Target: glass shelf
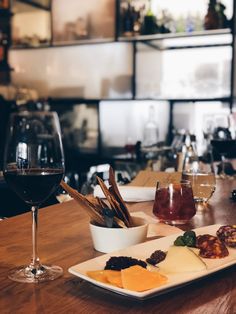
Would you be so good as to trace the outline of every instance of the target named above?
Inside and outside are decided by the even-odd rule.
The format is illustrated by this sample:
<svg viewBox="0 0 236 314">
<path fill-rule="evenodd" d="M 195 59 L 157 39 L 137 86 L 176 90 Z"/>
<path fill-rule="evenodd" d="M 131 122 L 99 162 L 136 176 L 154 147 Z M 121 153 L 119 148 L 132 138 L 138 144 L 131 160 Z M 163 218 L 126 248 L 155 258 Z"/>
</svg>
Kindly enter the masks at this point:
<svg viewBox="0 0 236 314">
<path fill-rule="evenodd" d="M 48 48 L 52 47 L 51 44 L 47 43 L 46 44 L 34 45 L 36 46 L 30 45 L 25 45 L 27 44 L 23 45 L 24 44 L 18 45 L 11 45 L 10 49 L 13 50 L 20 50 L 35 49 L 39 49 Z"/>
<path fill-rule="evenodd" d="M 229 95 L 228 97 L 204 98 L 161 98 L 156 97 L 150 98 L 152 97 L 146 98 L 134 98 L 136 99 L 128 98 L 103 98 L 99 99 L 93 98 L 95 99 L 77 98 L 58 98 L 51 97 L 49 98 L 49 102 L 53 104 L 66 104 L 64 103 L 76 104 L 81 103 L 96 104 L 102 101 L 110 101 L 114 102 L 125 101 L 165 101 L 175 103 L 182 102 L 180 103 L 187 102 L 219 102 L 228 102 L 232 99 Z"/>
<path fill-rule="evenodd" d="M 13 50 L 34 49 L 53 48 L 65 47 L 76 46 L 85 45 L 89 45 L 104 44 L 115 43 L 116 41 L 112 38 L 99 38 L 97 39 L 84 39 L 73 41 L 68 41 L 54 42 L 53 44 L 49 43 L 37 45 L 33 46 L 34 45 L 12 45 L 10 48 Z"/>
<path fill-rule="evenodd" d="M 64 46 L 62 47 L 68 46 L 85 45 L 100 44 L 113 43 L 115 42 L 114 38 L 93 38 L 91 39 L 81 39 L 70 41 L 60 41 L 56 42 L 56 41 L 52 43 L 51 47 L 57 47 Z"/>
<path fill-rule="evenodd" d="M 184 48 L 201 47 L 219 46 L 228 45 L 232 45 L 233 39 L 231 29 L 227 28 L 228 29 L 221 29 L 206 31 L 201 31 L 189 33 L 178 33 L 160 34 L 130 37 L 119 37 L 117 41 L 124 42 L 129 42 L 146 43 L 159 50 L 176 49 Z"/>
<path fill-rule="evenodd" d="M 160 40 L 180 38 L 184 38 L 195 37 L 204 36 L 221 35 L 230 34 L 232 33 L 230 27 L 225 29 L 206 30 L 187 33 L 173 33 L 161 34 L 145 35 L 141 35 L 130 37 L 119 36 L 119 41 L 145 41 Z"/>
<path fill-rule="evenodd" d="M 116 43 L 114 42 L 123 43 L 131 43 L 135 42 L 142 43 L 153 43 L 152 47 L 162 50 L 173 49 L 202 47 L 206 47 L 223 46 L 232 45 L 233 40 L 232 35 L 231 29 L 221 29 L 219 30 L 203 31 L 188 33 L 162 34 L 140 36 L 130 37 L 118 37 L 118 41 L 113 38 L 104 38 L 82 39 L 70 41 L 55 41 L 51 44 L 44 44 L 36 46 L 28 46 L 24 45 L 18 46 L 17 45 L 10 47 L 13 49 L 35 49 L 40 48 L 63 47 L 69 46 L 90 45 L 97 44 Z"/>
</svg>

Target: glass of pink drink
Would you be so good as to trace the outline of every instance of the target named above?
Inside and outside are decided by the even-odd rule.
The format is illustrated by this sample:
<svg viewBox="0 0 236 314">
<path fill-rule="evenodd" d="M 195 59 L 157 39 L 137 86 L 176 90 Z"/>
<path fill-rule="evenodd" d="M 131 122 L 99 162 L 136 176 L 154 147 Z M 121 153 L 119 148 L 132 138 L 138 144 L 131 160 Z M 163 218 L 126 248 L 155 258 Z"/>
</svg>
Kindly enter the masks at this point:
<svg viewBox="0 0 236 314">
<path fill-rule="evenodd" d="M 155 198 L 153 209 L 154 215 L 162 222 L 169 224 L 184 224 L 188 222 L 196 213 L 196 211 L 191 184 L 188 180 L 183 180 L 178 183 L 158 183 Z"/>
</svg>

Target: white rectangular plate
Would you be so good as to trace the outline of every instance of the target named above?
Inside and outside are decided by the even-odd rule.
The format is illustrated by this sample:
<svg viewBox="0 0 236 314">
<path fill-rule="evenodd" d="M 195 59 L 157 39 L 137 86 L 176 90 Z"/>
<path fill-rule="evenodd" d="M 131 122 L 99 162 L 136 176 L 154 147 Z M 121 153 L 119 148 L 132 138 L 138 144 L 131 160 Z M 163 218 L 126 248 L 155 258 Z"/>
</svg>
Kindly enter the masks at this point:
<svg viewBox="0 0 236 314">
<path fill-rule="evenodd" d="M 221 259 L 203 259 L 207 266 L 207 270 L 202 271 L 176 274 L 169 274 L 167 283 L 157 288 L 142 292 L 137 292 L 124 289 L 100 282 L 97 281 L 87 276 L 87 271 L 104 269 L 107 260 L 112 256 L 129 256 L 135 258 L 140 259 L 145 261 L 155 250 L 160 250 L 167 251 L 168 249 L 173 243 L 177 236 L 183 234 L 181 233 L 140 244 L 121 250 L 107 254 L 101 256 L 76 265 L 69 268 L 69 272 L 95 285 L 119 294 L 140 299 L 144 299 L 152 297 L 156 295 L 162 294 L 172 289 L 178 288 L 180 286 L 209 275 L 228 267 L 236 263 L 236 249 L 228 248 L 229 252 L 229 256 Z M 216 232 L 221 225 L 212 225 L 195 229 L 196 235 L 207 234 L 216 235 Z"/>
</svg>

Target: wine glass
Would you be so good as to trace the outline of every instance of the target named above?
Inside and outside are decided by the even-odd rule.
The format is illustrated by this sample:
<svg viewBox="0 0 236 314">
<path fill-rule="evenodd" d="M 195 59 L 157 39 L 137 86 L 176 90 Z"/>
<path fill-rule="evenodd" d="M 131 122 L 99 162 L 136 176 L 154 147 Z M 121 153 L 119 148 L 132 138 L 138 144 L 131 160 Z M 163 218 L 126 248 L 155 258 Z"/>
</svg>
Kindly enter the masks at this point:
<svg viewBox="0 0 236 314">
<path fill-rule="evenodd" d="M 194 199 L 196 206 L 197 212 L 207 209 L 208 205 L 207 205 L 209 200 L 212 196 L 216 188 L 216 180 L 213 165 L 212 163 L 205 163 L 198 159 L 195 159 L 192 163 L 188 165 L 188 168 L 184 168 L 182 174 L 182 179 L 187 180 L 191 183 Z"/>
<path fill-rule="evenodd" d="M 182 175 L 182 179 L 190 181 L 192 186 L 194 199 L 196 203 L 206 204 L 209 200 L 213 194 L 216 188 L 216 183 L 215 176 L 213 172 L 208 172 L 200 171 L 200 170 L 195 172 L 193 171 L 183 172 Z"/>
<path fill-rule="evenodd" d="M 22 112 L 18 113 L 13 113 L 10 118 L 4 157 L 4 176 L 7 183 L 15 192 L 19 196 L 27 203 L 31 205 L 32 215 L 32 239 L 33 249 L 31 263 L 25 266 L 21 266 L 10 271 L 8 277 L 12 280 L 20 282 L 33 283 L 46 281 L 55 279 L 62 275 L 63 271 L 61 267 L 53 265 L 47 265 L 41 264 L 37 250 L 37 216 L 39 205 L 47 199 L 56 190 L 59 185 L 64 173 L 64 158 L 58 117 L 56 113 L 50 112 Z"/>
<path fill-rule="evenodd" d="M 216 188 L 216 181 L 213 164 L 211 163 L 205 163 L 200 160 L 201 159 L 196 159 L 191 163 L 193 164 L 188 165 L 188 168 L 184 168 L 182 174 L 182 179 L 190 181 L 192 186 L 193 191 L 194 199 L 196 203 L 207 203 L 213 194 Z"/>
</svg>

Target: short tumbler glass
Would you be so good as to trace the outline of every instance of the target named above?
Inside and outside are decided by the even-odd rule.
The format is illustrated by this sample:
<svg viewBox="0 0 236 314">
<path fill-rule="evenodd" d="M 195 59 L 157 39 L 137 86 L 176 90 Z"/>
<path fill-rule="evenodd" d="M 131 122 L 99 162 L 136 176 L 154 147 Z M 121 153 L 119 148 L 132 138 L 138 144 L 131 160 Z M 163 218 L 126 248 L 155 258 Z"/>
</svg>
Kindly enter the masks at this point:
<svg viewBox="0 0 236 314">
<path fill-rule="evenodd" d="M 158 182 L 157 187 L 153 209 L 153 214 L 162 222 L 169 224 L 184 224 L 188 222 L 196 213 L 196 209 L 194 201 L 192 188 L 190 182 L 186 180 L 182 180 L 177 183 L 162 183 Z"/>
</svg>

